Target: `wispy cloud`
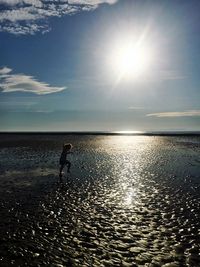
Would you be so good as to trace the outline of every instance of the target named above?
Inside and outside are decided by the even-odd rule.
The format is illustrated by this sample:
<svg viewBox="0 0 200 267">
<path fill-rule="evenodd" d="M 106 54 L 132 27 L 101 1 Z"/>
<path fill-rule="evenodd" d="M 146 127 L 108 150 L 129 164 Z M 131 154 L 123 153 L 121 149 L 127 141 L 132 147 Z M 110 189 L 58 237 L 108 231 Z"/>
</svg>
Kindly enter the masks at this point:
<svg viewBox="0 0 200 267">
<path fill-rule="evenodd" d="M 44 33 L 50 30 L 49 26 L 47 21 L 49 17 L 61 17 L 65 15 L 72 15 L 84 11 L 91 11 L 97 8 L 101 4 L 105 3 L 109 4 L 113 4 L 119 0 L 65 0 L 57 1 L 49 0 L 51 1 L 43 0 L 0 0 L 0 31 L 5 31 L 14 34 L 18 35 L 27 34 L 34 34 L 39 31 Z"/>
<path fill-rule="evenodd" d="M 1 76 L 7 74 L 13 70 L 11 69 L 6 67 L 2 67 L 4 68 L 0 69 L 0 74 Z"/>
<path fill-rule="evenodd" d="M 172 112 L 165 112 L 155 113 L 147 114 L 146 116 L 163 118 L 163 117 L 167 118 L 172 117 L 187 117 L 196 116 L 200 116 L 200 110 L 186 110 L 188 111 Z"/>
<path fill-rule="evenodd" d="M 59 92 L 65 89 L 67 88 L 65 87 L 55 87 L 51 86 L 47 83 L 41 82 L 32 76 L 27 75 L 23 74 L 12 74 L 12 69 L 5 67 L 3 67 L 0 71 L 0 88 L 4 93 L 20 91 L 18 92 L 29 92 L 41 95 Z"/>
</svg>

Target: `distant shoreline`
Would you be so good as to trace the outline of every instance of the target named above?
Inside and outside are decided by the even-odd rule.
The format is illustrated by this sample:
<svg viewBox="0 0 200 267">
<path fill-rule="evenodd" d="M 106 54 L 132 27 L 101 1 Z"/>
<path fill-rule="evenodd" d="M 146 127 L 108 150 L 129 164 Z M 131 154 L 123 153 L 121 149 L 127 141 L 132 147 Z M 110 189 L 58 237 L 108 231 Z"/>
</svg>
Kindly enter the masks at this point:
<svg viewBox="0 0 200 267">
<path fill-rule="evenodd" d="M 200 131 L 193 131 L 195 132 L 189 131 L 168 131 L 164 132 L 160 131 L 150 132 L 128 133 L 109 132 L 87 131 L 80 132 L 78 131 L 65 131 L 67 132 L 61 131 L 46 131 L 48 132 L 40 131 L 19 131 L 15 132 L 0 132 L 0 135 L 94 135 L 113 136 L 200 136 Z"/>
</svg>

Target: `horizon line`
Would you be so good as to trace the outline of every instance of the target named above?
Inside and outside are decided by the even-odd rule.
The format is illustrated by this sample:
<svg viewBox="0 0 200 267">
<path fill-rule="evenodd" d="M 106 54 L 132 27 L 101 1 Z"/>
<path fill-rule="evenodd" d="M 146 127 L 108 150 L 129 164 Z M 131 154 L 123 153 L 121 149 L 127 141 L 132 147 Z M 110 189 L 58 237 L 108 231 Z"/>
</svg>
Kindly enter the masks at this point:
<svg viewBox="0 0 200 267">
<path fill-rule="evenodd" d="M 17 134 L 18 135 L 22 134 L 23 136 L 24 134 L 31 135 L 35 135 L 39 134 L 43 135 L 47 134 L 54 135 L 109 135 L 114 136 L 112 135 L 119 136 L 154 136 L 152 135 L 159 136 L 175 136 L 194 135 L 200 135 L 200 130 L 195 131 L 189 130 L 170 130 L 164 131 L 160 130 L 162 131 L 0 131 L 0 135 L 6 134 L 11 135 Z"/>
</svg>

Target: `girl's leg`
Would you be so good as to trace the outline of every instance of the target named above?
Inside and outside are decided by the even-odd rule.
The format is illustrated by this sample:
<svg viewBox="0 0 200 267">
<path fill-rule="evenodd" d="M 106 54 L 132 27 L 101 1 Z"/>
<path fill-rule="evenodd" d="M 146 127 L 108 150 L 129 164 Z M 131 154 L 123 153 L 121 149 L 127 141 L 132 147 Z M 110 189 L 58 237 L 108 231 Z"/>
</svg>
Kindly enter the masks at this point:
<svg viewBox="0 0 200 267">
<path fill-rule="evenodd" d="M 68 161 L 66 162 L 67 166 L 67 171 L 69 174 L 70 171 L 71 163 Z"/>
<path fill-rule="evenodd" d="M 64 165 L 63 163 L 60 167 L 60 170 L 59 177 L 62 178 L 62 171 L 64 167 Z"/>
</svg>

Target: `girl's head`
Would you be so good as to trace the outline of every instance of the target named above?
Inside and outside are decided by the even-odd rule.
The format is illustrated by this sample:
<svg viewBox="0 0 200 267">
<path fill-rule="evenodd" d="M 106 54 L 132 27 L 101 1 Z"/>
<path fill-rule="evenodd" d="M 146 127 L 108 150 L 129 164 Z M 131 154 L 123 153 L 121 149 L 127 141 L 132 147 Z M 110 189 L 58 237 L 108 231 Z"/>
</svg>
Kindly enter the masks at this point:
<svg viewBox="0 0 200 267">
<path fill-rule="evenodd" d="M 64 144 L 63 145 L 63 150 L 68 151 L 72 149 L 72 144 L 68 143 Z"/>
</svg>

